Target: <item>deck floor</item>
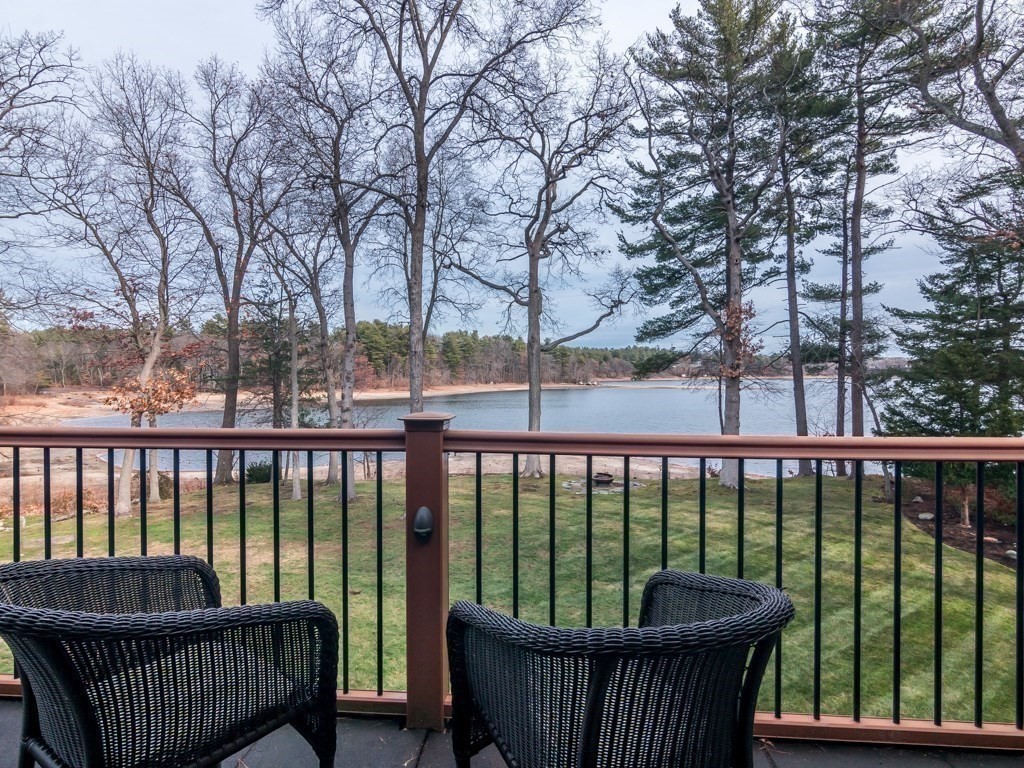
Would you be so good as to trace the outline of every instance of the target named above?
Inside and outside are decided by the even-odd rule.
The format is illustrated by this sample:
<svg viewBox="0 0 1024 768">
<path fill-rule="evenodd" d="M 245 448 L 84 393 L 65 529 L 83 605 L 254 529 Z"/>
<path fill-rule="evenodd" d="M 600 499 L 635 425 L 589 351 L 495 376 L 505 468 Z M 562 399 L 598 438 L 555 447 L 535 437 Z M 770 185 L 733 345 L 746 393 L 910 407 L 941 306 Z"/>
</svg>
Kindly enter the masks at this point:
<svg viewBox="0 0 1024 768">
<path fill-rule="evenodd" d="M 884 768 L 890 766 L 894 768 L 1020 768 L 1024 762 L 1019 754 L 867 747 L 801 742 L 762 745 L 755 751 L 755 765 L 759 768 Z M 454 766 L 448 734 L 403 730 L 395 720 L 343 718 L 338 721 L 339 747 L 335 766 L 350 768 L 447 768 Z M 223 768 L 299 768 L 315 765 L 311 751 L 295 732 L 286 727 L 265 738 L 223 763 Z M 20 701 L 0 701 L 0 768 L 15 768 L 20 727 Z M 498 768 L 504 764 L 492 746 L 472 761 L 474 768 Z"/>
</svg>

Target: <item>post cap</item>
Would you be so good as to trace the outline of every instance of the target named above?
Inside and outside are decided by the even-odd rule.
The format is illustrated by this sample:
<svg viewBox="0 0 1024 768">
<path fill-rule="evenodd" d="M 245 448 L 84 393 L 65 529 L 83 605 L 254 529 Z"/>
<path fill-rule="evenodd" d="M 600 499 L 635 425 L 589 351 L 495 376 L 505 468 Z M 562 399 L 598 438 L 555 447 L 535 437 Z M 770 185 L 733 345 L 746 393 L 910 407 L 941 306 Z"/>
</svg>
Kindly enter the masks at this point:
<svg viewBox="0 0 1024 768">
<path fill-rule="evenodd" d="M 399 417 L 399 420 L 403 421 L 406 431 L 442 431 L 446 429 L 449 423 L 455 416 L 455 414 L 439 412 L 420 412 L 407 414 Z"/>
</svg>

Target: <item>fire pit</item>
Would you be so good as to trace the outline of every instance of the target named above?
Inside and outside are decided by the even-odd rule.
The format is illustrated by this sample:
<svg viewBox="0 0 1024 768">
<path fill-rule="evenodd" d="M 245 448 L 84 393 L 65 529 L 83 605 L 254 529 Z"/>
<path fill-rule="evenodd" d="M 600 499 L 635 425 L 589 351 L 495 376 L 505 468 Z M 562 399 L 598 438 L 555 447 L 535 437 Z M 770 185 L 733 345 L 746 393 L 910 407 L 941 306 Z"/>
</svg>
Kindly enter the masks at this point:
<svg viewBox="0 0 1024 768">
<path fill-rule="evenodd" d="M 614 475 L 604 472 L 593 473 L 592 478 L 595 484 L 599 486 L 608 486 L 612 484 Z"/>
</svg>

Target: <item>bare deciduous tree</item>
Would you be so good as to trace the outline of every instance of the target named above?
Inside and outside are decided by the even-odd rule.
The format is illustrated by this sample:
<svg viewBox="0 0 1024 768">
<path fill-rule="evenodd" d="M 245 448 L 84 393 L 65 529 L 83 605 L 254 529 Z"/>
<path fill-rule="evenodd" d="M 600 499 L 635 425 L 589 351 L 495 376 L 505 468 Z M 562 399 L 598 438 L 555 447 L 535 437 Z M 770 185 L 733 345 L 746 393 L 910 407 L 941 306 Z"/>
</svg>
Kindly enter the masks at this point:
<svg viewBox="0 0 1024 768">
<path fill-rule="evenodd" d="M 467 321 L 479 307 L 467 276 L 453 267 L 461 262 L 467 253 L 480 244 L 479 231 L 485 227 L 484 202 L 477 190 L 477 183 L 465 147 L 460 151 L 449 145 L 438 157 L 432 167 L 429 187 L 431 203 L 426 220 L 424 256 L 417 276 L 412 246 L 412 234 L 404 211 L 399 206 L 386 206 L 375 232 L 375 252 L 377 263 L 373 275 L 387 278 L 374 282 L 381 286 L 378 291 L 387 306 L 406 308 L 406 312 L 395 311 L 397 317 L 408 316 L 409 298 L 419 285 L 422 319 L 419 342 L 425 347 L 430 333 L 435 323 L 453 315 Z M 393 275 L 399 276 L 400 283 L 394 283 Z M 412 180 L 408 175 L 405 180 L 412 187 Z"/>
<path fill-rule="evenodd" d="M 43 167 L 47 151 L 53 149 L 61 109 L 70 103 L 79 80 L 76 53 L 65 48 L 61 34 L 50 32 L 24 33 L 15 37 L 0 32 L 0 228 L 0 315 L 38 303 L 38 287 L 35 283 L 36 271 L 30 268 L 33 262 L 24 255 L 25 229 L 17 220 L 47 212 L 47 201 L 35 193 L 30 177 L 46 173 Z"/>
<path fill-rule="evenodd" d="M 164 73 L 122 54 L 104 65 L 92 80 L 87 118 L 68 117 L 61 132 L 61 145 L 51 155 L 47 173 L 32 179 L 37 194 L 46 201 L 48 241 L 70 249 L 83 251 L 90 261 L 59 286 L 62 293 L 124 331 L 130 359 L 139 366 L 130 388 L 140 393 L 155 385 L 164 338 L 176 318 L 189 316 L 202 281 L 196 269 L 197 235 L 185 209 L 166 192 L 164 174 L 177 162 L 175 152 L 183 122 L 173 104 Z M 131 512 L 130 484 L 135 451 L 125 450 L 118 483 L 116 514 L 125 515 Z M 155 427 L 158 412 L 131 408 L 131 426 L 140 427 L 144 418 Z M 158 470 L 155 453 L 151 462 L 150 497 L 159 501 Z"/>
<path fill-rule="evenodd" d="M 396 177 L 401 181 L 408 175 L 413 183 L 407 187 L 399 184 L 390 193 L 409 232 L 408 255 L 409 365 L 410 409 L 415 412 L 423 409 L 424 357 L 424 261 L 431 202 L 432 170 L 445 146 L 452 140 L 474 102 L 486 88 L 490 79 L 535 46 L 549 42 L 560 36 L 570 36 L 593 22 L 591 0 L 527 0 L 499 5 L 450 0 L 315 0 L 313 4 L 349 35 L 359 35 L 378 49 L 390 78 L 387 91 L 392 98 L 389 119 L 393 141 L 406 147 L 398 156 L 408 160 L 408 169 L 396 169 Z M 266 0 L 263 9 L 279 9 L 286 0 Z"/>
<path fill-rule="evenodd" d="M 919 111 L 940 119 L 974 142 L 973 154 L 988 155 L 999 150 L 1009 153 L 1018 172 L 1024 171 L 1024 137 L 1019 118 L 1024 102 L 1021 95 L 1024 84 L 1024 11 L 1018 3 L 1007 0 L 951 0 L 941 3 L 927 3 L 916 0 L 897 0 L 889 10 L 903 29 L 883 28 L 903 39 L 906 58 L 901 74 L 916 94 Z"/>
<path fill-rule="evenodd" d="M 484 127 L 483 146 L 494 146 L 499 177 L 487 212 L 499 222 L 501 238 L 477 250 L 475 260 L 454 262 L 455 267 L 501 295 L 513 307 L 524 309 L 527 316 L 528 430 L 541 430 L 542 354 L 588 334 L 619 313 L 635 297 L 630 274 L 620 269 L 610 271 L 611 283 L 589 293 L 597 315 L 590 324 L 544 341 L 541 319 L 553 320 L 544 285 L 550 281 L 580 279 L 582 269 L 600 264 L 605 254 L 593 226 L 604 218 L 603 197 L 623 174 L 613 164 L 617 154 L 627 149 L 626 126 L 634 111 L 633 96 L 620 61 L 599 44 L 574 67 L 565 56 L 539 55 L 527 58 L 516 68 L 495 79 L 495 97 L 478 111 Z M 524 475 L 538 477 L 544 475 L 539 456 L 527 456 Z"/>
<path fill-rule="evenodd" d="M 284 198 L 294 179 L 282 174 L 278 159 L 280 136 L 266 129 L 271 103 L 266 84 L 249 82 L 237 67 L 214 57 L 199 66 L 195 76 L 196 96 L 180 78 L 168 77 L 177 110 L 188 126 L 181 141 L 182 153 L 192 161 L 175 165 L 165 187 L 189 212 L 202 234 L 216 281 L 219 304 L 223 307 L 226 323 L 226 374 L 222 383 L 225 395 L 222 428 L 236 426 L 241 365 L 240 354 L 240 316 L 245 297 L 246 276 L 261 242 L 270 236 L 269 219 Z M 231 450 L 219 451 L 215 480 L 219 484 L 233 482 Z"/>
<path fill-rule="evenodd" d="M 385 199 L 377 190 L 380 175 L 376 163 L 376 145 L 385 131 L 372 109 L 381 96 L 373 52 L 339 26 L 324 24 L 323 17 L 300 6 L 281 8 L 274 17 L 278 43 L 277 55 L 266 68 L 276 91 L 275 114 L 287 160 L 300 181 L 288 196 L 286 215 L 270 218 L 276 234 L 286 240 L 292 257 L 288 271 L 307 289 L 317 314 L 319 357 L 325 381 L 329 428 L 353 428 L 356 347 L 355 268 L 362 244 Z M 332 284 L 340 270 L 344 341 L 339 372 L 331 346 L 331 322 L 334 318 Z M 338 456 L 330 455 L 327 484 L 339 483 Z M 350 455 L 348 488 L 355 495 L 354 470 Z"/>
</svg>

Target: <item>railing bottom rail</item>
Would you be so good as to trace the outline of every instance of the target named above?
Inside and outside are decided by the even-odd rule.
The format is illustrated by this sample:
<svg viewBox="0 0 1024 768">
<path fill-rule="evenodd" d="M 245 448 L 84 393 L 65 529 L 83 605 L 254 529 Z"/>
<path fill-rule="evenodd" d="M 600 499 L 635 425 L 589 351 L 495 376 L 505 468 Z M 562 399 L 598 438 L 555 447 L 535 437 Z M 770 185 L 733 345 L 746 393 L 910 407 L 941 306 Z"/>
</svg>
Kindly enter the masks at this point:
<svg viewBox="0 0 1024 768">
<path fill-rule="evenodd" d="M 937 727 L 931 720 L 904 718 L 897 724 L 884 718 L 863 718 L 859 721 L 839 716 L 822 716 L 817 719 L 808 714 L 785 714 L 778 718 L 770 713 L 757 713 L 753 732 L 756 739 L 777 740 L 823 741 L 883 745 L 965 749 L 1024 751 L 1024 732 L 1011 724 L 986 724 L 980 728 L 969 722 L 948 721 Z M 401 717 L 406 715 L 406 692 L 386 691 L 382 694 L 372 691 L 350 690 L 347 694 L 339 690 L 337 696 L 338 714 Z M 21 698 L 21 682 L 10 675 L 0 675 L 0 698 Z M 449 695 L 445 700 L 445 716 L 451 715 L 451 703 Z"/>
<path fill-rule="evenodd" d="M 932 720 L 904 718 L 897 724 L 885 718 L 862 717 L 858 722 L 848 717 L 822 715 L 819 719 L 803 714 L 784 714 L 778 718 L 770 713 L 758 713 L 755 718 L 754 737 L 770 740 L 787 739 L 811 741 L 829 741 L 927 747 L 1024 751 L 1024 731 L 1018 729 L 1012 724 L 997 724 L 987 723 L 981 728 L 970 722 L 948 721 L 936 726 Z"/>
</svg>

